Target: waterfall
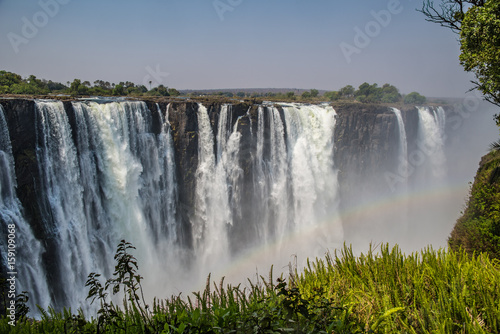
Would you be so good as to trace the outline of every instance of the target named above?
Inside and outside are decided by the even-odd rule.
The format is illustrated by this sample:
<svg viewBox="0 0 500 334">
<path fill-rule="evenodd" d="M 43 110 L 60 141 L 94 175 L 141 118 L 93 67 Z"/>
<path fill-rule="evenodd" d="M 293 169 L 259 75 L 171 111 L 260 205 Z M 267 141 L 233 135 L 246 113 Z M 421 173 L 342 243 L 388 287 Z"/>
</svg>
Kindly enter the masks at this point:
<svg viewBox="0 0 500 334">
<path fill-rule="evenodd" d="M 398 163 L 397 174 L 399 176 L 399 180 L 402 184 L 403 191 L 407 191 L 408 179 L 409 175 L 408 160 L 408 146 L 406 133 L 405 126 L 402 116 L 401 111 L 396 108 L 390 108 L 396 116 L 398 125 L 399 135 L 398 157 L 397 159 Z"/>
<path fill-rule="evenodd" d="M 337 215 L 338 190 L 337 171 L 334 167 L 334 150 L 335 110 L 329 106 L 322 106 L 294 104 L 292 105 L 283 105 L 287 134 L 286 139 L 290 172 L 289 178 L 293 201 L 292 220 L 291 232 L 295 234 L 304 234 L 311 230 L 314 231 L 312 240 L 305 238 L 304 242 L 309 244 L 302 249 L 307 252 L 308 256 L 322 256 L 331 245 L 339 244 L 343 237 L 342 226 Z M 329 224 L 323 224 L 325 219 L 329 219 Z"/>
<path fill-rule="evenodd" d="M 419 122 L 418 135 L 418 141 L 417 145 L 419 149 L 410 161 L 419 172 L 418 178 L 419 182 L 431 182 L 442 181 L 446 174 L 446 158 L 444 152 L 444 145 L 445 113 L 442 107 L 433 108 L 425 107 L 418 107 Z"/>
<path fill-rule="evenodd" d="M 9 132 L 3 109 L 0 104 L 0 222 L 0 252 L 2 260 L 2 266 L 6 271 L 8 277 L 16 276 L 16 296 L 24 291 L 28 291 L 29 300 L 28 305 L 34 314 L 38 314 L 36 304 L 46 308 L 49 304 L 49 292 L 47 284 L 45 271 L 43 267 L 41 258 L 44 250 L 41 244 L 35 237 L 31 228 L 24 218 L 22 206 L 16 194 L 16 185 L 15 166 Z M 13 240 L 15 244 L 8 244 L 8 240 Z"/>
<path fill-rule="evenodd" d="M 42 198 L 40 199 L 44 212 L 44 228 L 50 237 L 50 241 L 55 249 L 53 255 L 57 270 L 53 275 L 57 277 L 58 291 L 58 300 L 67 305 L 72 306 L 78 305 L 85 299 L 85 293 L 81 288 L 73 292 L 75 286 L 84 286 L 87 274 L 94 270 L 89 234 L 93 231 L 88 229 L 90 223 L 86 218 L 82 199 L 83 189 L 76 148 L 73 143 L 71 129 L 62 102 L 46 102 L 38 101 L 36 107 L 38 145 L 36 151 L 37 159 L 39 168 Z"/>
<path fill-rule="evenodd" d="M 152 133 L 152 114 L 144 102 L 126 102 L 101 104 L 94 102 L 73 102 L 76 145 L 73 141 L 71 128 L 62 103 L 38 101 L 36 105 L 38 120 L 38 137 L 37 158 L 39 163 L 43 195 L 43 205 L 47 213 L 45 225 L 54 242 L 54 254 L 58 256 L 57 274 L 60 285 L 57 290 L 66 293 L 58 298 L 64 306 L 79 307 L 85 303 L 86 290 L 73 287 L 83 287 L 87 276 L 91 271 L 100 273 L 109 278 L 113 268 L 113 257 L 118 240 L 125 239 L 138 247 L 137 256 L 142 266 L 156 278 L 154 273 L 164 273 L 164 269 L 158 266 L 159 261 L 166 264 L 172 261 L 177 261 L 179 237 L 179 227 L 176 221 L 177 193 L 172 141 L 168 119 L 158 110 L 162 124 L 159 135 Z"/>
<path fill-rule="evenodd" d="M 261 105 L 237 116 L 231 104 L 208 108 L 198 102 L 196 112 L 197 132 L 189 137 L 198 141 L 196 164 L 189 172 L 194 181 L 193 197 L 188 209 L 180 203 L 180 197 L 186 195 L 179 187 L 178 177 L 185 177 L 177 168 L 173 130 L 169 121 L 179 116 L 170 103 L 163 111 L 158 104 L 151 111 L 144 102 L 132 101 L 109 102 L 79 101 L 64 104 L 56 101 L 35 101 L 36 153 L 40 187 L 37 199 L 41 217 L 40 229 L 46 245 L 47 256 L 40 256 L 44 250 L 29 229 L 21 234 L 33 245 L 28 248 L 32 255 L 23 255 L 23 262 L 38 274 L 31 284 L 51 283 L 49 287 L 31 285 L 26 288 L 41 294 L 33 300 L 44 306 L 81 308 L 87 313 L 95 311 L 86 300 L 85 282 L 90 272 L 101 273 L 103 279 L 110 278 L 114 270 L 114 253 L 120 240 L 124 239 L 134 244 L 147 299 L 174 293 L 181 288 L 190 289 L 211 272 L 224 274 L 224 270 L 251 248 L 266 247 L 266 260 L 277 263 L 298 252 L 303 260 L 308 256 L 322 256 L 327 249 L 341 244 L 343 230 L 338 213 L 338 172 L 334 165 L 334 136 L 337 112 L 329 106 L 293 104 Z M 5 170 L 13 171 L 13 160 L 5 124 L 2 117 L 0 157 Z M 1 174 L 2 198 L 13 198 L 15 181 L 10 172 Z M 50 276 L 45 281 L 42 269 L 36 269 L 42 258 Z M 18 218 L 23 216 L 18 200 L 9 200 L 17 206 Z M 254 266 L 245 275 L 252 275 Z"/>
<path fill-rule="evenodd" d="M 220 112 L 217 133 L 215 140 L 207 108 L 201 104 L 198 104 L 198 114 L 199 140 L 198 157 L 199 161 L 196 173 L 196 197 L 195 201 L 196 215 L 193 225 L 193 237 L 195 241 L 195 252 L 200 268 L 214 268 L 222 266 L 229 260 L 229 247 L 228 230 L 233 221 L 233 208 L 237 208 L 239 204 L 238 197 L 238 181 L 241 171 L 239 164 L 239 146 L 241 135 L 237 130 L 238 120 L 231 131 L 231 119 L 230 106 L 223 105 Z M 217 153 L 214 152 L 215 145 Z"/>
<path fill-rule="evenodd" d="M 254 166 L 255 212 L 259 238 L 265 243 L 282 243 L 290 236 L 311 231 L 314 236 L 314 249 L 321 250 L 310 256 L 322 254 L 328 246 L 342 239 L 342 228 L 338 220 L 332 219 L 335 215 L 338 193 L 337 172 L 333 165 L 333 143 L 335 123 L 335 112 L 331 107 L 295 104 L 291 105 L 281 104 L 283 119 L 278 108 L 274 106 L 259 106 Z M 304 249 L 310 252 L 311 246 L 305 236 L 301 243 Z M 322 225 L 328 216 L 334 223 Z M 322 230 L 326 225 L 328 233 L 313 233 Z M 286 254 L 289 249 L 278 249 L 279 253 Z"/>
</svg>

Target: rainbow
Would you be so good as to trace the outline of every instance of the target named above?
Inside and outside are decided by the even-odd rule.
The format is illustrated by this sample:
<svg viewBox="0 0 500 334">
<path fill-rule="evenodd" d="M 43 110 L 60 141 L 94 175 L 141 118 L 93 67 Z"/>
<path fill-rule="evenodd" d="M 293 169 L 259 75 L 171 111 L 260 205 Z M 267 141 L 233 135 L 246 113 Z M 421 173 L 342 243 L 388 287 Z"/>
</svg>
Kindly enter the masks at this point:
<svg viewBox="0 0 500 334">
<path fill-rule="evenodd" d="M 296 250 L 310 245 L 304 245 L 304 240 L 314 240 L 322 236 L 322 233 L 328 232 L 334 234 L 330 244 L 322 248 L 322 254 L 315 254 L 311 257 L 321 256 L 342 246 L 344 242 L 352 244 L 356 251 L 368 249 L 370 242 L 377 244 L 381 242 L 397 242 L 403 250 L 412 252 L 417 251 L 429 245 L 436 247 L 445 247 L 447 237 L 460 213 L 460 209 L 464 206 L 469 187 L 461 183 L 459 184 L 436 187 L 404 194 L 397 194 L 366 202 L 324 219 L 320 223 L 295 233 L 289 233 L 283 240 L 258 247 L 251 250 L 235 259 L 227 266 L 213 275 L 214 278 L 225 276 L 231 281 L 235 278 L 244 279 L 256 275 L 267 275 L 271 265 L 275 265 L 274 270 L 279 273 L 288 271 L 287 263 L 294 262 L 295 255 L 300 256 Z M 436 218 L 443 223 L 442 227 L 434 221 L 426 221 L 416 227 L 423 230 L 416 236 L 411 229 L 394 240 L 362 238 L 345 239 L 344 230 L 351 230 L 361 221 L 372 221 L 373 217 L 382 218 L 389 216 L 420 213 L 425 218 L 413 217 L 417 219 L 426 219 L 435 214 L 435 210 L 439 211 Z M 394 227 L 394 222 L 385 223 L 388 228 Z M 389 235 L 392 231 L 378 231 Z M 404 242 L 409 242 L 409 247 L 405 247 Z M 410 240 L 413 238 L 420 238 L 423 240 Z M 424 212 L 424 207 L 429 209 Z M 366 223 L 361 227 L 367 227 Z M 406 209 L 410 211 L 401 212 Z"/>
</svg>

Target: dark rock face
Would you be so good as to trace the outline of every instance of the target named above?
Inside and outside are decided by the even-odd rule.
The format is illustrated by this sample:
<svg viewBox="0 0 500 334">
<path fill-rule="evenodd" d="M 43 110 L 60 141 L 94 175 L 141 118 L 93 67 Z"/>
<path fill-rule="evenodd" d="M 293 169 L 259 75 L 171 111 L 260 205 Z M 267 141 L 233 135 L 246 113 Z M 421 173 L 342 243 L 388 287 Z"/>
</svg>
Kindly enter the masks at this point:
<svg viewBox="0 0 500 334">
<path fill-rule="evenodd" d="M 17 185 L 17 194 L 25 210 L 24 214 L 30 222 L 35 222 L 40 221 L 41 219 L 36 199 L 36 191 L 40 188 L 38 167 L 36 159 L 36 120 L 35 105 L 34 101 L 28 100 L 13 99 L 9 100 L 0 101 L 4 109 L 11 139 L 13 154 L 15 158 Z M 42 235 L 41 224 L 31 224 L 35 234 L 39 239 Z"/>
<path fill-rule="evenodd" d="M 386 187 L 385 181 L 373 182 L 373 178 L 382 171 L 392 171 L 397 164 L 396 160 L 399 131 L 396 117 L 390 108 L 379 105 L 352 103 L 334 106 L 337 113 L 337 124 L 335 130 L 335 164 L 339 171 L 340 192 L 344 200 L 350 198 L 350 184 L 366 185 L 367 190 L 374 191 Z M 198 103 L 190 101 L 169 103 L 145 101 L 152 113 L 153 125 L 152 131 L 157 134 L 161 129 L 161 118 L 158 112 L 162 113 L 164 120 L 167 115 L 173 135 L 179 196 L 178 218 L 181 222 L 186 235 L 190 235 L 189 221 L 193 214 L 195 194 L 196 174 L 198 163 Z M 5 111 L 15 158 L 18 187 L 17 192 L 25 210 L 25 214 L 37 237 L 43 240 L 45 235 L 41 222 L 43 211 L 37 200 L 40 180 L 36 157 L 36 120 L 35 104 L 33 100 L 7 99 L 1 101 Z M 258 105 L 238 102 L 230 106 L 231 122 L 227 125 L 231 130 L 237 121 L 242 138 L 251 138 L 257 133 Z M 243 166 L 242 185 L 239 195 L 245 203 L 250 202 L 253 197 L 253 176 L 252 167 L 256 145 L 255 140 L 241 140 L 240 147 L 240 166 Z M 418 133 L 418 112 L 414 106 L 401 110 L 405 123 L 408 142 L 408 151 L 413 150 Z M 222 104 L 217 102 L 205 104 L 216 138 Z M 238 236 L 243 230 L 238 227 L 247 223 L 244 218 L 252 214 L 251 204 L 240 211 L 231 232 Z M 73 108 L 70 101 L 65 101 L 64 105 L 71 126 L 74 130 L 76 126 Z M 192 242 L 187 238 L 183 241 L 189 246 Z M 265 142 L 264 151 L 270 145 Z M 283 118 L 282 108 L 278 107 Z M 265 120 L 265 126 L 270 127 Z"/>
<path fill-rule="evenodd" d="M 387 172 L 393 172 L 398 163 L 397 158 L 398 151 L 399 131 L 397 119 L 393 111 L 388 107 L 377 105 L 351 104 L 340 106 L 335 108 L 338 115 L 335 133 L 335 162 L 339 172 L 339 179 L 341 198 L 344 203 L 355 201 L 359 193 L 370 193 L 387 191 L 388 185 L 385 179 L 380 176 Z M 401 110 L 402 116 L 405 124 L 414 126 L 406 126 L 406 134 L 409 145 L 408 150 L 412 149 L 418 134 L 418 111 L 414 107 Z M 356 186 L 355 190 L 350 187 Z"/>
</svg>

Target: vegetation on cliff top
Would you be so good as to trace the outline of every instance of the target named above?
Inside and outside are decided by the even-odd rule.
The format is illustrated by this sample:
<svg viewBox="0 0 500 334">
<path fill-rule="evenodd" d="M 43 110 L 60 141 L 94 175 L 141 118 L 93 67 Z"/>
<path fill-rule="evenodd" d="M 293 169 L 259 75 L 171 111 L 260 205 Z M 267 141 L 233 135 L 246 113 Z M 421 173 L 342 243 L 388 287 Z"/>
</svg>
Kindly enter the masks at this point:
<svg viewBox="0 0 500 334">
<path fill-rule="evenodd" d="M 162 85 L 148 90 L 145 85 L 136 85 L 129 81 L 116 84 L 99 80 L 94 81 L 93 85 L 88 81 L 83 81 L 76 79 L 65 84 L 39 79 L 32 75 L 24 79 L 18 74 L 0 70 L 0 94 L 29 95 L 55 95 L 60 94 L 73 96 L 118 96 L 141 97 L 176 97 L 182 94 L 174 88 L 169 88 Z M 415 91 L 407 95 L 401 95 L 397 87 L 385 83 L 381 88 L 376 84 L 370 84 L 365 82 L 356 89 L 349 84 L 337 91 L 328 91 L 321 95 L 317 89 L 305 91 L 298 95 L 293 91 L 281 92 L 268 92 L 252 93 L 241 91 L 235 93 L 228 91 L 214 91 L 209 94 L 205 91 L 193 91 L 185 95 L 189 97 L 198 97 L 231 98 L 240 99 L 251 98 L 261 100 L 303 102 L 354 101 L 364 103 L 391 103 L 422 104 L 426 102 L 426 98 Z"/>
<path fill-rule="evenodd" d="M 88 318 L 80 311 L 73 315 L 69 309 L 60 314 L 51 309 L 42 311 L 42 320 L 30 320 L 25 313 L 16 315 L 15 321 L 3 316 L 0 320 L 0 332 L 6 333 L 286 333 L 498 333 L 500 329 L 500 311 L 498 307 L 500 296 L 500 262 L 490 260 L 486 254 L 469 257 L 465 252 L 425 250 L 405 256 L 397 246 L 392 248 L 383 244 L 379 250 L 371 249 L 365 254 L 355 256 L 351 248 L 346 247 L 322 260 L 311 261 L 301 273 L 291 267 L 287 280 L 282 276 L 274 280 L 272 268 L 268 278 L 262 277 L 259 282 L 248 282 L 248 287 L 226 285 L 223 278 L 218 285 L 208 278 L 205 290 L 183 298 L 179 295 L 166 300 L 155 300 L 153 307 L 146 306 L 141 293 L 141 277 L 138 272 L 138 264 L 131 252 L 134 247 L 122 240 L 115 257 L 117 262 L 113 276 L 103 285 L 98 274 L 90 274 L 86 285 L 90 288 L 88 300 L 100 303 L 97 317 Z M 109 301 L 109 293 L 115 294 L 121 291 L 124 303 L 120 306 Z"/>
</svg>

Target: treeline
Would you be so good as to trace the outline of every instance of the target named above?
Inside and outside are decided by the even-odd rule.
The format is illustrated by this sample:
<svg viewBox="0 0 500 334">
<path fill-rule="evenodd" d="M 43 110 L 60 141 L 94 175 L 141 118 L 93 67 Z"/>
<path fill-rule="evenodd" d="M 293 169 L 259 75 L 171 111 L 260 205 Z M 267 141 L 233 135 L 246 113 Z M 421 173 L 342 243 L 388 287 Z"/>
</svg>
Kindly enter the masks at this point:
<svg viewBox="0 0 500 334">
<path fill-rule="evenodd" d="M 385 84 L 381 87 L 376 84 L 370 84 L 365 82 L 356 89 L 352 86 L 348 85 L 337 91 L 327 91 L 321 95 L 317 89 L 312 89 L 297 95 L 295 91 L 281 92 L 250 92 L 252 93 L 242 91 L 235 93 L 228 91 L 221 91 L 210 93 L 195 92 L 190 94 L 195 95 L 224 96 L 231 98 L 263 98 L 273 100 L 286 100 L 312 102 L 333 101 L 345 100 L 356 101 L 363 103 L 394 103 L 417 104 L 422 104 L 426 102 L 426 97 L 417 92 L 413 92 L 406 95 L 401 94 L 396 86 Z"/>
<path fill-rule="evenodd" d="M 46 95 L 53 94 L 64 94 L 73 96 L 86 95 L 113 96 L 178 96 L 181 94 L 174 88 L 169 88 L 162 85 L 148 90 L 146 86 L 142 85 L 136 85 L 129 81 L 116 84 L 101 80 L 97 80 L 92 84 L 88 81 L 82 81 L 79 79 L 74 79 L 72 83 L 68 81 L 66 85 L 58 82 L 48 81 L 44 79 L 39 79 L 35 76 L 31 75 L 27 78 L 23 79 L 20 75 L 10 72 L 4 71 L 0 71 L 0 94 Z"/>
<path fill-rule="evenodd" d="M 404 95 L 400 94 L 399 89 L 396 87 L 387 83 L 380 87 L 375 83 L 370 85 L 369 83 L 365 82 L 359 86 L 357 90 L 352 86 L 348 85 L 342 88 L 338 91 L 331 91 L 324 94 L 329 100 L 334 101 L 343 99 L 354 100 L 364 103 L 397 103 L 402 102 L 406 104 L 422 104 L 426 102 L 426 97 L 414 92 Z"/>
<path fill-rule="evenodd" d="M 129 81 L 116 84 L 101 80 L 97 80 L 92 83 L 76 79 L 66 84 L 40 79 L 33 75 L 23 79 L 20 75 L 5 71 L 0 71 L 0 94 L 46 95 L 53 94 L 61 94 L 75 96 L 85 96 L 89 95 L 100 96 L 178 96 L 182 94 L 176 89 L 167 87 L 163 85 L 149 89 L 144 85 L 136 85 Z M 395 86 L 385 83 L 381 88 L 376 84 L 370 84 L 365 82 L 356 89 L 349 84 L 337 91 L 328 91 L 322 94 L 315 88 L 298 94 L 294 91 L 282 92 L 248 92 L 240 91 L 236 93 L 225 91 L 219 91 L 211 93 L 203 92 L 191 92 L 187 95 L 191 97 L 204 96 L 215 96 L 231 98 L 259 98 L 280 101 L 319 102 L 344 100 L 357 101 L 363 103 L 391 103 L 422 104 L 426 102 L 426 98 L 415 91 L 406 95 L 401 94 Z"/>
</svg>

